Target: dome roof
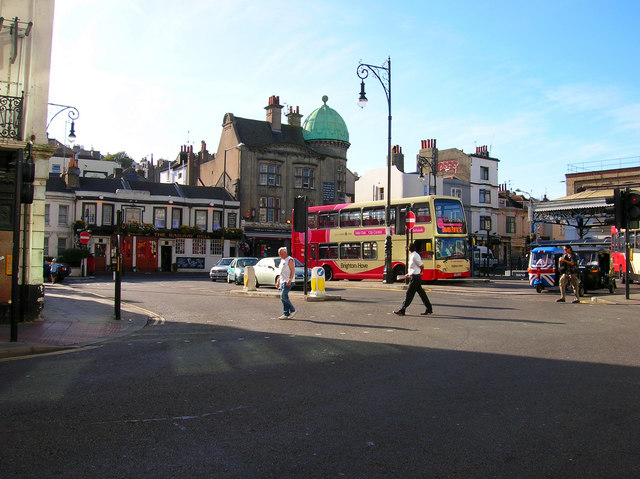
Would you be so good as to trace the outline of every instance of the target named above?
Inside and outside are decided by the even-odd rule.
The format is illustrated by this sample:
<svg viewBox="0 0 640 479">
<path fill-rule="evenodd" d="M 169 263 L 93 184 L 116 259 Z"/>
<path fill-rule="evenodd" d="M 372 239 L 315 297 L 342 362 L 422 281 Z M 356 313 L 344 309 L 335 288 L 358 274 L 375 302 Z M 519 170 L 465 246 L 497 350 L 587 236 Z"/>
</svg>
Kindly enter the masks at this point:
<svg viewBox="0 0 640 479">
<path fill-rule="evenodd" d="M 303 136 L 305 140 L 337 140 L 349 143 L 349 135 L 347 127 L 341 116 L 334 110 L 326 105 L 328 98 L 325 94 L 322 98 L 324 105 L 313 111 L 305 120 L 303 126 Z"/>
</svg>

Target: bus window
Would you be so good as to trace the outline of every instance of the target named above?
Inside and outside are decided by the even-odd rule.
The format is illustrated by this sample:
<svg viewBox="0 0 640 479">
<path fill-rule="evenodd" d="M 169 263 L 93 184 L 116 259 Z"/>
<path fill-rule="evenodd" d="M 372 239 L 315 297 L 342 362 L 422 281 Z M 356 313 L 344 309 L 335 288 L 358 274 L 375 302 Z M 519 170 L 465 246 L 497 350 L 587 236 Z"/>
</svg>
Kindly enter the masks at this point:
<svg viewBox="0 0 640 479">
<path fill-rule="evenodd" d="M 311 261 L 316 261 L 317 259 L 317 247 L 318 245 L 314 243 L 309 245 L 309 255 L 308 260 Z"/>
<path fill-rule="evenodd" d="M 360 253 L 361 247 L 361 243 L 340 243 L 340 259 L 360 259 L 361 255 Z"/>
<path fill-rule="evenodd" d="M 340 227 L 353 227 L 360 226 L 361 222 L 361 209 L 343 209 L 340 213 Z"/>
<path fill-rule="evenodd" d="M 446 199 L 441 198 L 434 201 L 436 217 L 437 232 L 443 234 L 466 234 L 466 227 L 464 219 L 464 212 L 460 200 Z"/>
<path fill-rule="evenodd" d="M 416 223 L 431 223 L 431 216 L 429 204 L 425 203 L 417 203 L 412 207 L 416 217 Z"/>
<path fill-rule="evenodd" d="M 363 242 L 362 245 L 362 258 L 365 259 L 377 259 L 377 243 L 375 242 Z"/>
<path fill-rule="evenodd" d="M 418 240 L 414 241 L 415 247 L 416 245 L 416 250 L 420 255 L 422 259 L 433 259 L 433 247 L 432 242 L 429 238 L 429 240 Z"/>
<path fill-rule="evenodd" d="M 385 225 L 385 212 L 384 207 L 380 208 L 380 207 L 375 208 L 369 207 L 371 208 L 364 208 L 362 211 L 362 222 L 363 226 Z"/>
<path fill-rule="evenodd" d="M 337 227 L 338 223 L 338 212 L 320 212 L 318 218 L 318 224 L 319 228 L 332 228 Z"/>
<path fill-rule="evenodd" d="M 308 213 L 307 218 L 307 227 L 310 229 L 317 229 L 318 225 L 317 224 L 317 213 L 313 212 L 314 213 Z"/>
<path fill-rule="evenodd" d="M 318 250 L 318 260 L 333 260 L 338 258 L 338 244 L 320 244 Z"/>
</svg>

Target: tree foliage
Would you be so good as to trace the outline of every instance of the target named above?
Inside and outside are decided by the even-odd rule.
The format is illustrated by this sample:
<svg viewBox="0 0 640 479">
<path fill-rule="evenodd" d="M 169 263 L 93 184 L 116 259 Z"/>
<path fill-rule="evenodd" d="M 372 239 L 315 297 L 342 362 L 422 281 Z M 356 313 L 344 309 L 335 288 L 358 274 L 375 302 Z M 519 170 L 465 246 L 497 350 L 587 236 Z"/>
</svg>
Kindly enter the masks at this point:
<svg viewBox="0 0 640 479">
<path fill-rule="evenodd" d="M 103 157 L 103 161 L 114 161 L 120 165 L 124 169 L 129 168 L 133 166 L 134 160 L 123 151 L 121 151 L 114 154 L 108 154 Z"/>
</svg>

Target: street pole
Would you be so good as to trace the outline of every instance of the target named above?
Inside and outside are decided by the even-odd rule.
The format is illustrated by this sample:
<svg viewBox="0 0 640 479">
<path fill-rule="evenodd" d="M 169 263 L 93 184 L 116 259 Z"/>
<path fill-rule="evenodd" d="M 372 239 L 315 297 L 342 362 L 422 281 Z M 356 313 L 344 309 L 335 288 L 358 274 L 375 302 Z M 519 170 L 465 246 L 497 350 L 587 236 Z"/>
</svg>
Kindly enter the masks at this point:
<svg viewBox="0 0 640 479">
<path fill-rule="evenodd" d="M 121 238 L 122 216 L 122 211 L 118 209 L 117 214 L 116 243 L 116 259 L 115 282 L 115 302 L 114 306 L 115 310 L 115 319 L 120 321 L 121 317 L 121 263 L 120 244 Z"/>
<path fill-rule="evenodd" d="M 366 97 L 364 86 L 364 81 L 368 76 L 370 72 L 378 79 L 384 90 L 387 99 L 388 111 L 388 131 L 387 154 L 387 183 L 385 217 L 386 228 L 385 251 L 385 262 L 383 276 L 383 283 L 394 283 L 392 268 L 392 240 L 391 207 L 390 203 L 391 195 L 391 177 L 392 155 L 391 137 L 392 129 L 391 100 L 391 61 L 389 56 L 387 62 L 381 66 L 371 65 L 360 62 L 357 68 L 357 74 L 361 81 L 361 89 L 358 103 L 361 108 L 365 107 L 368 101 Z"/>
</svg>

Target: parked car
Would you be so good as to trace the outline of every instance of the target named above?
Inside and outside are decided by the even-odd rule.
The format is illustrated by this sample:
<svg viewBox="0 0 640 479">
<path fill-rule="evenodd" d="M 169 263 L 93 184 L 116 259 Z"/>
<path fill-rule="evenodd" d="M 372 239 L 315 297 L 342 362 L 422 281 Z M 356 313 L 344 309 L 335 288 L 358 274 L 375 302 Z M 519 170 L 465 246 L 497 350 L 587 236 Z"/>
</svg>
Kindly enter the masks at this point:
<svg viewBox="0 0 640 479">
<path fill-rule="evenodd" d="M 261 259 L 254 267 L 256 280 L 255 286 L 271 285 L 275 287 L 280 271 L 280 257 L 269 257 Z M 304 282 L 304 264 L 300 261 L 294 258 L 295 268 L 295 277 L 294 286 L 303 286 Z M 308 281 L 310 281 L 311 273 L 309 269 L 308 276 Z"/>
<path fill-rule="evenodd" d="M 229 283 L 234 282 L 239 285 L 244 283 L 244 270 L 246 266 L 255 266 L 258 262 L 258 258 L 252 257 L 238 257 L 233 259 L 227 270 L 227 282 Z"/>
<path fill-rule="evenodd" d="M 66 277 L 70 275 L 71 269 L 67 264 L 61 263 L 57 263 L 57 269 L 56 274 L 57 274 L 55 282 L 62 282 Z M 45 282 L 51 282 L 50 263 L 51 262 L 45 261 L 43 265 L 43 277 Z"/>
<path fill-rule="evenodd" d="M 229 267 L 234 258 L 221 258 L 210 270 L 209 276 L 212 281 L 222 280 L 226 280 Z"/>
</svg>

